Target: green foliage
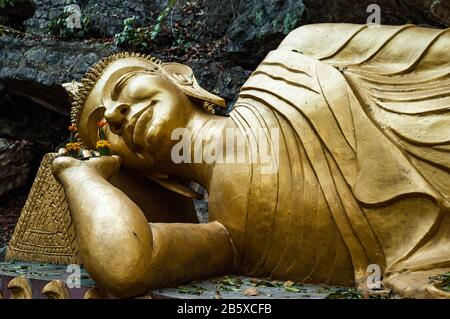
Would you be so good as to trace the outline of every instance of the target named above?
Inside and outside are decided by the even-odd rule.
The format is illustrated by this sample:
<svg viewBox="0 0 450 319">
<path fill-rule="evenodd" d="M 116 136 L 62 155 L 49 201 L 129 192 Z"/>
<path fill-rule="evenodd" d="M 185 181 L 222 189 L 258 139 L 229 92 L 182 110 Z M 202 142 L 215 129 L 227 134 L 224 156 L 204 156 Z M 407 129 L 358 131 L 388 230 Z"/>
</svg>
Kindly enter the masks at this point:
<svg viewBox="0 0 450 319">
<path fill-rule="evenodd" d="M 5 8 L 9 6 L 9 7 L 13 7 L 15 4 L 15 0 L 0 0 L 0 8 Z"/>
<path fill-rule="evenodd" d="M 222 278 L 217 280 L 216 281 L 217 285 L 216 289 L 219 291 L 232 291 L 236 292 L 240 291 L 241 285 L 242 285 L 242 281 L 238 278 L 234 277 L 226 276 Z"/>
<path fill-rule="evenodd" d="M 205 290 L 204 288 L 196 286 L 197 285 L 189 285 L 185 286 L 179 286 L 178 288 L 180 293 L 187 294 L 201 295 Z"/>
<path fill-rule="evenodd" d="M 340 289 L 336 291 L 328 294 L 326 297 L 326 299 L 362 299 L 362 294 L 355 289 Z"/>
<path fill-rule="evenodd" d="M 137 27 L 138 16 L 133 16 L 128 18 L 123 21 L 124 28 L 121 32 L 116 34 L 114 38 L 114 45 L 121 47 L 130 47 L 130 48 L 143 50 L 147 49 L 149 43 L 151 39 L 151 28 L 145 27 Z"/>
<path fill-rule="evenodd" d="M 277 21 L 276 19 L 272 21 L 272 29 L 275 30 L 277 29 L 278 25 L 278 19 Z"/>
<path fill-rule="evenodd" d="M 161 12 L 157 18 L 157 23 L 153 26 L 153 30 L 150 33 L 151 39 L 154 40 L 158 35 L 161 29 L 161 25 L 168 15 L 173 8 L 175 4 L 176 1 L 172 0 L 170 0 L 166 8 Z"/>
<path fill-rule="evenodd" d="M 192 43 L 189 41 L 180 37 L 175 40 L 175 44 L 180 50 L 184 51 L 184 52 L 188 50 L 192 47 Z"/>
<path fill-rule="evenodd" d="M 287 34 L 295 28 L 298 20 L 297 17 L 293 16 L 289 13 L 287 13 L 283 21 L 283 33 L 286 34 Z"/>
<path fill-rule="evenodd" d="M 114 44 L 120 47 L 127 47 L 140 50 L 146 50 L 149 46 L 153 40 L 155 40 L 160 33 L 164 22 L 167 17 L 174 6 L 176 2 L 175 0 L 169 0 L 169 1 L 166 7 L 157 17 L 156 22 L 153 26 L 144 27 L 140 27 L 138 24 L 139 17 L 135 16 L 128 18 L 123 21 L 124 28 L 121 32 L 116 34 L 114 38 Z"/>
<path fill-rule="evenodd" d="M 69 28 L 67 24 L 67 18 L 74 13 L 69 10 L 65 9 L 65 11 L 58 17 L 49 21 L 49 26 L 48 24 L 49 31 L 49 35 L 58 37 L 66 40 L 73 39 L 82 39 L 87 37 L 94 32 L 93 30 L 93 26 L 90 20 L 89 16 L 83 15 L 80 22 L 82 28 Z"/>
<path fill-rule="evenodd" d="M 255 22 L 256 26 L 262 26 L 263 22 L 263 12 L 262 10 L 258 10 L 255 14 Z"/>
</svg>

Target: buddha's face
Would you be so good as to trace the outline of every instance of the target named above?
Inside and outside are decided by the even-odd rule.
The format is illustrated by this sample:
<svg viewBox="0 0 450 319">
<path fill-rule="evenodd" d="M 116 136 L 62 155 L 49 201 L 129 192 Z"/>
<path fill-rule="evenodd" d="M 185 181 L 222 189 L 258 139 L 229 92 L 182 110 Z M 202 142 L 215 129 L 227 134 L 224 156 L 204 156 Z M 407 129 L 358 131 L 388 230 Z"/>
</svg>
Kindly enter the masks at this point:
<svg viewBox="0 0 450 319">
<path fill-rule="evenodd" d="M 146 166 L 151 165 L 156 157 L 164 156 L 164 153 L 170 153 L 172 131 L 176 128 L 185 126 L 189 117 L 189 100 L 176 85 L 165 79 L 156 75 L 142 72 L 131 72 L 118 78 L 110 89 L 104 93 L 102 103 L 105 108 L 105 119 L 109 125 L 108 138 L 112 145 L 112 151 L 121 156 L 125 161 L 136 163 L 136 158 L 132 159 L 131 157 L 137 157 L 140 161 L 145 162 Z"/>
<path fill-rule="evenodd" d="M 172 140 L 172 134 L 176 128 L 185 128 L 201 114 L 205 117 L 203 106 L 212 104 L 225 107 L 225 100 L 206 91 L 199 86 L 190 67 L 177 63 L 162 63 L 147 57 L 122 54 L 118 57 L 113 55 L 104 62 L 94 66 L 86 75 L 79 95 L 73 110 L 77 117 L 79 129 L 79 138 L 84 141 L 88 148 L 95 149 L 98 138 L 98 132 L 95 123 L 103 119 L 109 124 L 105 127 L 107 138 L 111 144 L 111 152 L 122 157 L 122 165 L 139 170 L 144 168 L 146 172 L 154 168 L 170 164 L 172 147 L 177 141 Z M 83 95 L 89 92 L 88 96 Z"/>
</svg>

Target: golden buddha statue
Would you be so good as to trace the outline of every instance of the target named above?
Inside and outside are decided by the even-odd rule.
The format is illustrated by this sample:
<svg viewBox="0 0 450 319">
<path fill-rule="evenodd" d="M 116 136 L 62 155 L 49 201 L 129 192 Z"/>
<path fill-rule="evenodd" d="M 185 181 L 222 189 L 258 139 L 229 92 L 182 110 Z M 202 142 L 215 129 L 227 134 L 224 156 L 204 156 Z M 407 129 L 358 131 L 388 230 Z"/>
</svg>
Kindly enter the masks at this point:
<svg viewBox="0 0 450 319">
<path fill-rule="evenodd" d="M 367 265 L 376 264 L 382 269 L 384 286 L 403 296 L 449 298 L 450 294 L 429 283 L 429 277 L 448 271 L 450 267 L 450 146 L 450 54 L 450 31 L 412 26 L 377 26 L 342 24 L 319 24 L 300 27 L 289 34 L 276 50 L 270 52 L 243 86 L 233 110 L 226 116 L 214 115 L 214 109 L 226 106 L 224 101 L 199 87 L 190 68 L 177 63 L 164 63 L 144 55 L 119 53 L 104 59 L 90 70 L 74 93 L 73 123 L 77 125 L 79 139 L 87 149 L 95 149 L 98 138 L 96 122 L 106 120 L 105 130 L 113 156 L 92 157 L 86 161 L 64 156 L 55 159 L 52 166 L 54 175 L 63 186 L 75 228 L 81 260 L 90 274 L 103 288 L 120 297 L 134 296 L 155 288 L 232 273 L 292 281 L 364 287 L 367 280 Z M 257 156 L 275 148 L 276 169 L 267 173 L 259 160 L 234 161 L 224 149 L 225 161 L 173 161 L 173 150 L 178 142 L 171 134 L 178 128 L 186 128 L 191 154 L 195 156 L 195 140 L 204 146 L 212 145 L 230 129 L 241 133 L 245 150 Z M 209 223 L 197 224 L 190 198 L 198 195 L 188 187 L 191 181 L 205 186 L 209 197 Z M 261 130 L 266 147 L 255 146 L 250 141 Z M 272 140 L 273 128 L 280 135 Z"/>
</svg>

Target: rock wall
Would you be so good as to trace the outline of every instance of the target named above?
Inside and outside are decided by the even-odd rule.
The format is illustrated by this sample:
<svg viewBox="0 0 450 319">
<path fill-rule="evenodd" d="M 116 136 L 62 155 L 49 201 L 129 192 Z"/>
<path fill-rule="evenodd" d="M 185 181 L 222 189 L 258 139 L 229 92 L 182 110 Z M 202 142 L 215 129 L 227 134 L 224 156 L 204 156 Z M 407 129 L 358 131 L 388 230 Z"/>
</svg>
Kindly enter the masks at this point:
<svg viewBox="0 0 450 319">
<path fill-rule="evenodd" d="M 242 83 L 270 50 L 276 47 L 287 33 L 300 25 L 310 23 L 337 22 L 365 23 L 369 13 L 365 10 L 369 4 L 375 3 L 381 5 L 381 23 L 392 24 L 412 23 L 443 28 L 450 24 L 450 0 L 361 0 L 249 0 L 177 0 L 161 25 L 161 31 L 151 44 L 147 51 L 164 60 L 180 61 L 192 65 L 202 85 L 232 101 Z M 22 22 L 25 32 L 18 34 L 7 34 L 0 38 L 0 80 L 11 78 L 29 81 L 48 86 L 56 86 L 64 82 L 80 78 L 88 66 L 104 56 L 120 50 L 127 50 L 131 48 L 117 48 L 113 43 L 113 37 L 123 29 L 123 20 L 136 15 L 138 26 L 154 26 L 161 12 L 170 5 L 168 0 L 106 1 L 80 0 L 17 0 L 23 7 L 34 8 L 34 16 Z M 89 21 L 89 29 L 83 39 L 63 40 L 50 35 L 52 22 L 62 15 L 65 7 L 74 3 L 79 4 L 82 19 Z M 187 50 L 178 50 L 183 46 L 189 46 Z M 18 17 L 13 21 L 21 21 L 24 17 Z"/>
<path fill-rule="evenodd" d="M 387 24 L 400 24 L 411 23 L 442 28 L 450 26 L 450 0 L 226 0 L 112 0 L 104 1 L 82 0 L 14 0 L 15 6 L 0 8 L 0 197 L 11 189 L 29 185 L 35 173 L 36 165 L 43 153 L 53 150 L 67 138 L 66 129 L 70 102 L 60 83 L 80 79 L 89 66 L 101 58 L 119 50 L 144 50 L 162 59 L 182 62 L 191 65 L 203 87 L 224 97 L 231 106 L 242 84 L 267 53 L 276 46 L 289 31 L 301 25 L 310 23 L 333 22 L 365 23 L 369 13 L 365 10 L 370 3 L 378 4 L 381 9 L 381 22 Z M 158 33 L 145 48 L 120 48 L 114 45 L 114 36 L 123 30 L 124 19 L 136 16 L 135 28 L 158 27 Z M 82 36 L 66 39 L 55 33 L 54 27 L 64 14 L 64 8 L 75 3 L 79 6 L 84 27 Z M 161 18 L 164 9 L 168 13 Z"/>
<path fill-rule="evenodd" d="M 17 188 L 25 184 L 28 178 L 28 175 L 30 171 L 30 167 L 27 162 L 30 157 L 34 157 L 32 144 L 24 140 L 13 140 L 2 138 L 0 138 L 0 193 L 5 194 L 9 191 Z"/>
</svg>

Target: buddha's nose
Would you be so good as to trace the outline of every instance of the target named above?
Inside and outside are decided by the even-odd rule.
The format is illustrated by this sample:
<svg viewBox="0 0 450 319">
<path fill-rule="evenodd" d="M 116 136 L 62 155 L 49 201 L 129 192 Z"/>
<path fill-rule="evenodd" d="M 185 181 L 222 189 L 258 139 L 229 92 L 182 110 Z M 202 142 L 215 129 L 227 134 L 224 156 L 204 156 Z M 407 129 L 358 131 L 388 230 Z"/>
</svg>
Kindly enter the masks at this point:
<svg viewBox="0 0 450 319">
<path fill-rule="evenodd" d="M 120 135 L 122 131 L 123 125 L 130 110 L 130 106 L 126 104 L 120 104 L 116 106 L 105 111 L 105 118 L 109 125 L 110 129 L 114 134 L 118 134 Z"/>
</svg>

